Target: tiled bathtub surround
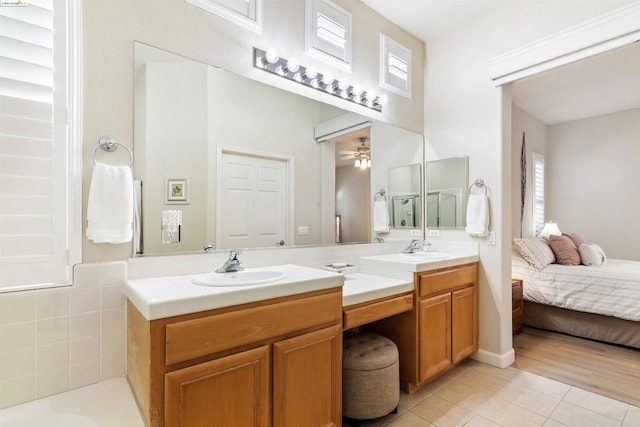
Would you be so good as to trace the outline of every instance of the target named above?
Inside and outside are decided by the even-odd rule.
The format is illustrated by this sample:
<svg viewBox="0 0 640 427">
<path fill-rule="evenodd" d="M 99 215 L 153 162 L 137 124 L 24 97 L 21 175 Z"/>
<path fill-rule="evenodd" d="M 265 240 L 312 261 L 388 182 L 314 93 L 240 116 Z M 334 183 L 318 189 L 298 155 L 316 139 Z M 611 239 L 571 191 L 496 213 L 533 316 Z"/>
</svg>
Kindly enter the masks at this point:
<svg viewBox="0 0 640 427">
<path fill-rule="evenodd" d="M 77 265 L 74 269 L 74 286 L 67 287 L 7 293 L 0 294 L 0 409 L 9 406 L 94 383 L 106 379 L 121 376 L 125 374 L 126 334 L 125 305 L 123 285 L 127 275 L 127 262 L 114 262 Z"/>
</svg>

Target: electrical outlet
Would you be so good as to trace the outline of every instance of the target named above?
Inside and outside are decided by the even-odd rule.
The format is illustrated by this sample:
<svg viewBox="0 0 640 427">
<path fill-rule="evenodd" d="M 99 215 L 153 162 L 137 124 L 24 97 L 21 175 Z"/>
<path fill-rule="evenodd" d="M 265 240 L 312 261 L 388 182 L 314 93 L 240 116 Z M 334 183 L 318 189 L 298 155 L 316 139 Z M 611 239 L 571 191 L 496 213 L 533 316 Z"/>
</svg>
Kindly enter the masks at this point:
<svg viewBox="0 0 640 427">
<path fill-rule="evenodd" d="M 420 237 L 421 235 L 421 230 L 417 229 L 414 229 L 410 230 L 410 235 L 413 237 Z"/>
<path fill-rule="evenodd" d="M 431 237 L 440 237 L 440 230 L 436 229 L 429 229 L 428 232 L 428 236 Z"/>
<path fill-rule="evenodd" d="M 490 245 L 496 245 L 496 236 L 495 231 L 490 231 L 487 236 L 487 244 Z"/>
</svg>

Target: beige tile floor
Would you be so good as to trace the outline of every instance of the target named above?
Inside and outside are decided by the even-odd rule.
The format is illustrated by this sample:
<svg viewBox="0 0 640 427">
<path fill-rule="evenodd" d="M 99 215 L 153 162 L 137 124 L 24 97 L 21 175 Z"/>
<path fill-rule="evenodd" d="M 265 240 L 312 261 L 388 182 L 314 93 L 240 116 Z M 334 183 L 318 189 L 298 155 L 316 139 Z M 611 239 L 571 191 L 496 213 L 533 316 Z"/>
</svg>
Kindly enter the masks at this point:
<svg viewBox="0 0 640 427">
<path fill-rule="evenodd" d="M 392 427 L 465 426 L 475 427 L 504 426 L 524 427 L 529 426 L 561 426 L 592 427 L 611 426 L 640 427 L 640 408 L 612 399 L 514 368 L 498 369 L 472 360 L 468 360 L 409 396 L 402 392 L 397 414 L 391 414 L 378 420 L 362 423 L 361 426 L 371 427 L 386 426 Z"/>
<path fill-rule="evenodd" d="M 513 368 L 499 369 L 474 361 L 467 361 L 410 395 L 402 393 L 398 412 L 373 422 L 362 423 L 363 426 L 421 427 L 432 426 L 548 426 L 552 427 L 561 426 L 611 426 L 640 427 L 640 408 Z M 125 378 L 119 378 L 5 409 L 0 411 L 0 427 L 33 427 L 37 426 L 58 427 L 143 427 L 142 421 Z"/>
</svg>

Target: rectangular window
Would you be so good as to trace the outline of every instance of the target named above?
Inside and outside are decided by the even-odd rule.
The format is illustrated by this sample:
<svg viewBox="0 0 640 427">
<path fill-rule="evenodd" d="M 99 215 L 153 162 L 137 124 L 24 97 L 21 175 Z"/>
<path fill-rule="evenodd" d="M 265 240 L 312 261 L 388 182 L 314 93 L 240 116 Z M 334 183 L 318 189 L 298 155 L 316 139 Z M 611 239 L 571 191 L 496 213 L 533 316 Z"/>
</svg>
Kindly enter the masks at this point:
<svg viewBox="0 0 640 427">
<path fill-rule="evenodd" d="M 533 152 L 533 160 L 534 164 L 533 175 L 533 220 L 533 230 L 534 236 L 537 236 L 542 230 L 545 224 L 545 198 L 544 194 L 545 178 L 545 167 L 544 156 Z"/>
<path fill-rule="evenodd" d="M 350 71 L 352 59 L 351 14 L 328 0 L 307 0 L 306 7 L 306 47 L 307 51 L 318 55 L 332 63 Z"/>
<path fill-rule="evenodd" d="M 65 284 L 71 282 L 71 267 L 69 259 L 70 241 L 70 207 L 74 201 L 68 190 L 74 181 L 69 178 L 70 161 L 68 117 L 68 80 L 67 1 L 30 0 L 25 7 L 0 7 L 0 277 L 0 292 L 4 291 Z"/>
<path fill-rule="evenodd" d="M 380 86 L 383 88 L 405 97 L 411 100 L 411 51 L 397 42 L 381 33 L 380 38 Z"/>
<path fill-rule="evenodd" d="M 259 33 L 261 32 L 261 0 L 186 0 L 186 2 L 238 24 Z"/>
</svg>

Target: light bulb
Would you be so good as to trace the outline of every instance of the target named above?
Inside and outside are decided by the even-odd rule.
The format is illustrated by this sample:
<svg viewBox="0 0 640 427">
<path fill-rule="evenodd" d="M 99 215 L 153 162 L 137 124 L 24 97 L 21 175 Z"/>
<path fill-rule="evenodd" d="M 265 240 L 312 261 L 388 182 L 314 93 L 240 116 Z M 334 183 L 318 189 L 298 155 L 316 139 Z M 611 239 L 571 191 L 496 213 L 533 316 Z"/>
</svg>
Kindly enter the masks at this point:
<svg viewBox="0 0 640 427">
<path fill-rule="evenodd" d="M 367 165 L 367 163 L 364 159 L 362 160 L 361 160 L 360 164 L 360 168 L 362 169 L 366 169 Z"/>
<path fill-rule="evenodd" d="M 347 90 L 343 90 L 340 92 L 340 96 L 344 99 L 348 99 L 349 95 L 348 91 Z"/>
<path fill-rule="evenodd" d="M 361 85 L 357 84 L 356 84 L 352 87 L 351 91 L 354 96 L 357 96 L 361 94 L 363 90 Z"/>
<path fill-rule="evenodd" d="M 376 94 L 374 90 L 370 89 L 366 91 L 366 98 L 371 102 L 376 98 Z"/>
<path fill-rule="evenodd" d="M 378 104 L 383 106 L 388 104 L 389 100 L 387 95 L 382 95 L 378 97 L 377 102 Z"/>
<path fill-rule="evenodd" d="M 319 85 L 319 84 L 318 80 L 314 78 L 309 83 L 313 88 L 318 89 Z"/>
<path fill-rule="evenodd" d="M 360 160 L 358 159 L 356 159 L 354 165 L 354 167 L 359 168 L 360 166 Z"/>
<path fill-rule="evenodd" d="M 340 79 L 337 84 L 338 88 L 342 91 L 346 90 L 349 86 L 349 83 L 347 79 Z"/>
<path fill-rule="evenodd" d="M 265 58 L 263 57 L 257 57 L 256 60 L 256 67 L 260 68 L 264 68 L 267 64 L 267 62 Z"/>
<path fill-rule="evenodd" d="M 307 66 L 305 70 L 304 77 L 311 80 L 315 79 L 318 73 L 318 72 L 315 67 L 311 66 Z"/>
<path fill-rule="evenodd" d="M 371 159 L 368 159 L 367 162 L 367 167 L 371 167 Z"/>
<path fill-rule="evenodd" d="M 300 83 L 303 81 L 303 77 L 301 73 L 300 72 L 296 72 L 293 77 L 294 80 Z"/>
<path fill-rule="evenodd" d="M 265 56 L 265 57 L 268 63 L 274 64 L 279 61 L 279 56 L 276 49 L 270 48 L 266 51 Z"/>
<path fill-rule="evenodd" d="M 326 85 L 330 85 L 334 80 L 334 78 L 332 74 L 328 72 L 327 73 L 323 73 L 322 82 L 322 83 Z"/>
<path fill-rule="evenodd" d="M 287 74 L 284 67 L 280 65 L 276 68 L 275 72 L 279 75 L 281 76 L 285 76 Z"/>
<path fill-rule="evenodd" d="M 287 62 L 287 67 L 288 71 L 293 73 L 297 72 L 300 67 L 300 65 L 297 59 L 293 58 L 290 58 Z"/>
</svg>

